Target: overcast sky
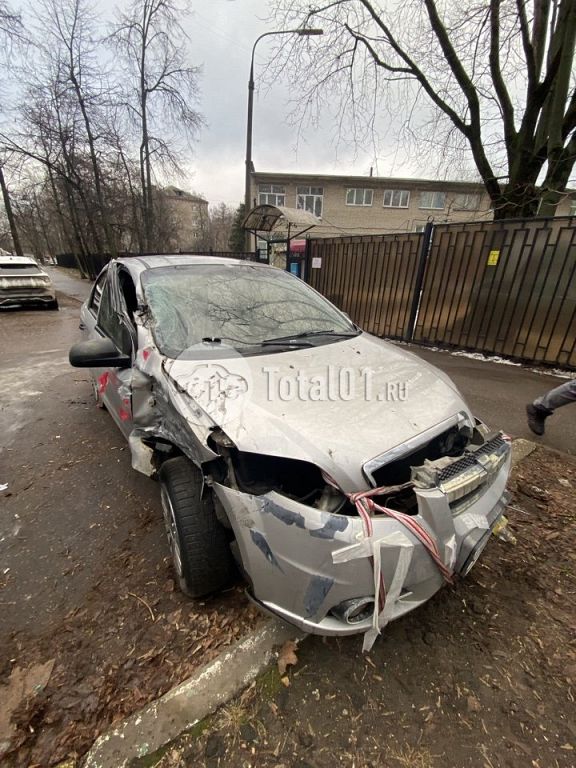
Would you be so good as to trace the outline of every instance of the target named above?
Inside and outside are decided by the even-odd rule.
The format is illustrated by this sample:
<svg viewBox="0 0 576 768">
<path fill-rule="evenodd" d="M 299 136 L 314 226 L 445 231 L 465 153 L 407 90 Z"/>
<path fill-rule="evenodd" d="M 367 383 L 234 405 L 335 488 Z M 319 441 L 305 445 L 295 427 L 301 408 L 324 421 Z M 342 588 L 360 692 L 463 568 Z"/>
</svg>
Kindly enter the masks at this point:
<svg viewBox="0 0 576 768">
<path fill-rule="evenodd" d="M 243 198 L 246 137 L 247 89 L 252 44 L 259 34 L 274 28 L 265 22 L 268 13 L 267 0 L 192 0 L 193 15 L 184 23 L 191 42 L 190 56 L 192 63 L 203 65 L 201 108 L 207 122 L 196 145 L 190 166 L 191 174 L 187 187 L 202 194 L 212 203 L 225 202 L 236 206 Z M 333 137 L 333 116 L 327 114 L 322 125 L 298 138 L 296 128 L 289 125 L 284 117 L 287 111 L 290 94 L 281 81 L 264 87 L 260 78 L 269 52 L 268 39 L 258 44 L 255 73 L 256 89 L 254 107 L 253 160 L 256 170 L 368 174 L 374 159 L 371 152 L 358 151 L 355 159 L 353 149 L 338 147 Z"/>
</svg>

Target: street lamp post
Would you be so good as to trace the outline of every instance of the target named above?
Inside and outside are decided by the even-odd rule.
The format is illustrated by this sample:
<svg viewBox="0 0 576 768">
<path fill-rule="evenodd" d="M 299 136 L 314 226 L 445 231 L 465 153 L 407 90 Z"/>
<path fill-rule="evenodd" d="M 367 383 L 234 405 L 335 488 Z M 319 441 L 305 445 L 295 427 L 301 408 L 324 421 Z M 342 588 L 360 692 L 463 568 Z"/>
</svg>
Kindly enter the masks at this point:
<svg viewBox="0 0 576 768">
<path fill-rule="evenodd" d="M 245 199 L 244 197 L 245 208 L 244 215 L 247 216 L 251 208 L 250 197 L 252 160 L 252 136 L 253 114 L 254 76 L 254 59 L 256 47 L 259 41 L 268 36 L 277 35 L 295 34 L 299 36 L 315 36 L 324 34 L 322 29 L 308 28 L 299 28 L 301 29 L 279 30 L 266 32 L 259 36 L 255 41 L 252 49 L 250 71 L 248 87 L 248 103 L 247 126 L 245 171 Z M 246 251 L 250 251 L 250 234 L 247 230 L 245 234 L 245 241 Z"/>
</svg>

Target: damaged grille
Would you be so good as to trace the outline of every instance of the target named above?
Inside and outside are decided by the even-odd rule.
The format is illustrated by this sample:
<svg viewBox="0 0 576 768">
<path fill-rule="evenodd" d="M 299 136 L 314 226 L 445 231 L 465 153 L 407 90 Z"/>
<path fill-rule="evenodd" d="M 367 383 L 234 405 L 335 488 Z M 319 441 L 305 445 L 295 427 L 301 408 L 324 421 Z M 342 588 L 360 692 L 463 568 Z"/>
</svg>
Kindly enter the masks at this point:
<svg viewBox="0 0 576 768">
<path fill-rule="evenodd" d="M 439 471 L 437 478 L 438 483 L 444 483 L 467 469 L 475 467 L 478 463 L 482 463 L 482 458 L 486 457 L 488 462 L 499 456 L 501 451 L 507 452 L 506 447 L 507 445 L 501 435 L 497 435 L 472 453 L 468 454 Z"/>
<path fill-rule="evenodd" d="M 509 450 L 507 443 L 499 433 L 487 441 L 476 450 L 467 452 L 463 457 L 453 460 L 446 458 L 433 462 L 428 461 L 422 466 L 413 468 L 412 476 L 416 487 L 425 488 L 437 487 L 445 494 L 454 513 L 458 514 L 477 500 L 494 476 L 500 469 L 506 460 Z"/>
<path fill-rule="evenodd" d="M 413 467 L 448 456 L 457 457 L 462 455 L 470 439 L 470 435 L 466 429 L 461 429 L 456 425 L 447 429 L 425 442 L 420 444 L 405 453 L 403 451 L 399 457 L 374 468 L 368 469 L 370 462 L 363 467 L 376 487 L 401 484 L 410 481 Z"/>
</svg>

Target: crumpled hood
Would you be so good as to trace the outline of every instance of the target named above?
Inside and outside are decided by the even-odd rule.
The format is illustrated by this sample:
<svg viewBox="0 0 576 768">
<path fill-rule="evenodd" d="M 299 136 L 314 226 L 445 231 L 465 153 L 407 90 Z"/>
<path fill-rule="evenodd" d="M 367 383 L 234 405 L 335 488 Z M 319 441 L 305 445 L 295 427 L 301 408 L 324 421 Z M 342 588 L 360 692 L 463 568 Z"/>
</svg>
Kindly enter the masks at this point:
<svg viewBox="0 0 576 768">
<path fill-rule="evenodd" d="M 361 466 L 368 460 L 403 443 L 410 438 L 463 411 L 472 419 L 468 408 L 456 388 L 445 374 L 402 348 L 364 333 L 357 337 L 325 345 L 260 356 L 199 360 L 178 360 L 165 365 L 166 374 L 190 397 L 184 398 L 190 410 L 186 417 L 192 426 L 210 423 L 221 427 L 240 450 L 307 460 L 326 470 L 347 490 L 367 487 Z"/>
</svg>

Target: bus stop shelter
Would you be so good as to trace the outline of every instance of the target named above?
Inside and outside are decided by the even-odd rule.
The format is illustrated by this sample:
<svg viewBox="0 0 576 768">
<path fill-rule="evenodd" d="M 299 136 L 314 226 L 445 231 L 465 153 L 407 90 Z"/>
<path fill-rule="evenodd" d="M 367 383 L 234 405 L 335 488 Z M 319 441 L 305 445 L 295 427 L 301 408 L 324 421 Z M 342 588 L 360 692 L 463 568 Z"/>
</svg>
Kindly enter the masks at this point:
<svg viewBox="0 0 576 768">
<path fill-rule="evenodd" d="M 268 259 L 270 255 L 270 245 L 277 243 L 286 244 L 286 269 L 299 277 L 303 277 L 303 254 L 300 247 L 296 253 L 291 251 L 291 242 L 321 223 L 321 220 L 306 210 L 270 205 L 260 205 L 253 208 L 244 219 L 243 228 L 257 237 L 266 241 L 267 245 Z"/>
</svg>

